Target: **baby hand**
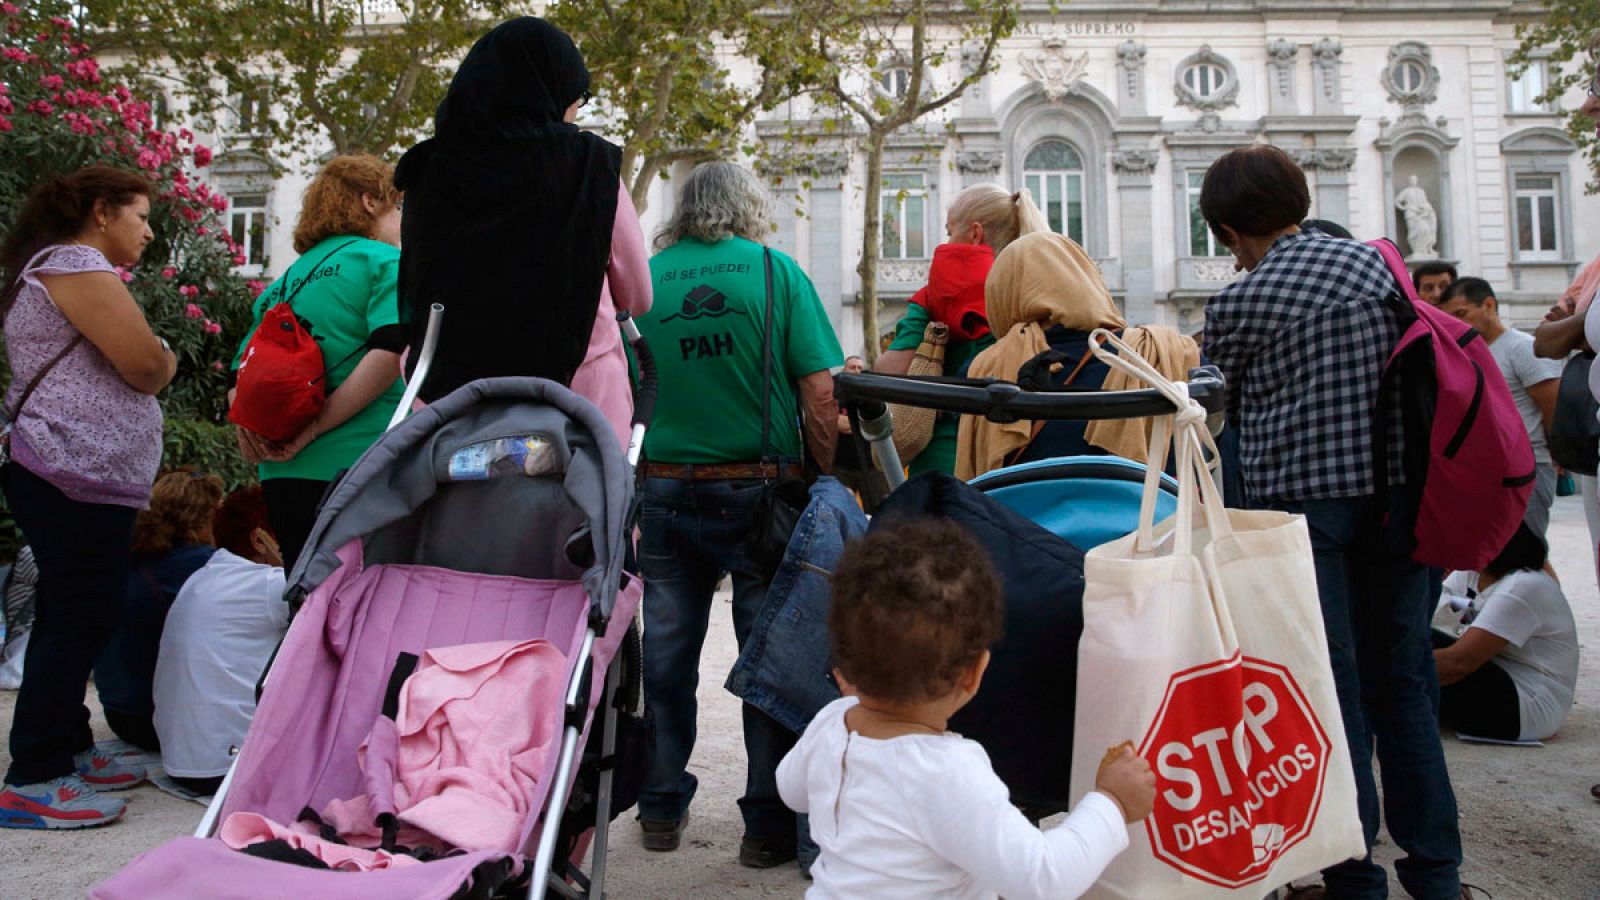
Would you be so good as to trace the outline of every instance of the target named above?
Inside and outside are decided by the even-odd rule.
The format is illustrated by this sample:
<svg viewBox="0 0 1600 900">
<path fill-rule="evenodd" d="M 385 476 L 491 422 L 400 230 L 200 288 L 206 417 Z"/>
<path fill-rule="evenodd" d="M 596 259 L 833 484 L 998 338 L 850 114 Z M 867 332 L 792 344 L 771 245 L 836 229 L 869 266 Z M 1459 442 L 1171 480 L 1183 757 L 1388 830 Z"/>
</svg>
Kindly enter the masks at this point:
<svg viewBox="0 0 1600 900">
<path fill-rule="evenodd" d="M 1136 755 L 1131 742 L 1125 742 L 1109 750 L 1098 771 L 1094 787 L 1110 796 L 1120 805 L 1126 821 L 1131 824 L 1142 820 L 1151 812 L 1155 794 L 1155 776 L 1148 763 Z"/>
</svg>

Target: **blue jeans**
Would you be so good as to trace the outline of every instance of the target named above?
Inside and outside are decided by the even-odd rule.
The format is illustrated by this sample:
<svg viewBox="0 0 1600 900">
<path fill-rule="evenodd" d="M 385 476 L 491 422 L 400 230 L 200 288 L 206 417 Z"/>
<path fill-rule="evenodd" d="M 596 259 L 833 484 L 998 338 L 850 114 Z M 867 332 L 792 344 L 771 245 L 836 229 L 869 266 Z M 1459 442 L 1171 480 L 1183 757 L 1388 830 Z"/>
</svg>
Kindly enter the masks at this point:
<svg viewBox="0 0 1600 900">
<path fill-rule="evenodd" d="M 1372 763 L 1374 746 L 1385 782 L 1382 806 L 1389 833 L 1407 856 L 1395 862 L 1398 878 L 1409 895 L 1430 900 L 1459 897 L 1460 840 L 1456 804 L 1439 735 L 1438 716 L 1439 689 L 1430 636 L 1430 571 L 1409 558 L 1408 521 L 1385 521 L 1373 497 L 1274 503 L 1274 507 L 1305 515 L 1309 528 L 1329 651 L 1356 780 L 1359 810 L 1369 851 L 1376 837 L 1381 814 Z M 1329 898 L 1384 898 L 1387 894 L 1387 876 L 1369 855 L 1363 859 L 1344 862 L 1323 871 Z"/>
<path fill-rule="evenodd" d="M 747 520 L 763 489 L 757 480 L 692 480 L 647 478 L 642 498 L 639 557 L 644 582 L 644 688 L 655 729 L 646 782 L 639 800 L 641 818 L 654 821 L 678 821 L 686 814 L 698 783 L 687 767 L 696 738 L 698 668 L 716 586 L 726 573 L 733 576 L 733 616 L 736 639 L 742 650 L 768 591 L 742 550 Z M 798 737 L 756 708 L 745 703 L 742 708 L 747 767 L 746 793 L 739 801 L 747 837 L 783 842 L 796 841 L 797 820 L 778 795 L 775 769 Z"/>
</svg>

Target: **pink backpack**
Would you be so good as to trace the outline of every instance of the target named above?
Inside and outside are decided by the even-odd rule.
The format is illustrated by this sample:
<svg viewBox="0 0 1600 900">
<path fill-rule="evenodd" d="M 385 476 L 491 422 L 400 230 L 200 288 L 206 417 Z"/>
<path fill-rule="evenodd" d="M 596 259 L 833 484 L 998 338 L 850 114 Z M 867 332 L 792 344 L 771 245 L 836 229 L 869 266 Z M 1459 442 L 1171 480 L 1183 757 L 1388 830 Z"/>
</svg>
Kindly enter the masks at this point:
<svg viewBox="0 0 1600 900">
<path fill-rule="evenodd" d="M 1404 331 L 1384 367 L 1384 386 L 1399 378 L 1403 387 L 1406 485 L 1418 490 L 1413 559 L 1427 565 L 1457 570 L 1480 570 L 1500 553 L 1523 519 L 1536 476 L 1535 463 L 1528 435 L 1503 376 L 1488 347 L 1472 327 L 1418 299 L 1400 252 L 1387 238 L 1367 242 L 1381 253 L 1404 296 L 1390 299 Z M 1382 480 L 1387 466 L 1383 421 L 1380 417 L 1376 474 Z M 1379 416 L 1386 413 L 1380 400 Z"/>
</svg>

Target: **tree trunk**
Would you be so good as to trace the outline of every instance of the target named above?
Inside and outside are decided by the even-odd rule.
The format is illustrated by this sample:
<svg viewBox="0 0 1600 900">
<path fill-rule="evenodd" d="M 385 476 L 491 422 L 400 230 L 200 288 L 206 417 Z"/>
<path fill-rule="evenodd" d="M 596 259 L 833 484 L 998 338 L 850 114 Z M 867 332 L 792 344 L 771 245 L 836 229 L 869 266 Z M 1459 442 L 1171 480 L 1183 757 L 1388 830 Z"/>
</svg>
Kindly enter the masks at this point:
<svg viewBox="0 0 1600 900">
<path fill-rule="evenodd" d="M 632 174 L 632 181 L 629 188 L 630 196 L 637 212 L 642 215 L 648 206 L 649 191 L 659 171 L 659 165 L 653 164 L 651 160 L 646 159 L 637 171 Z M 628 170 L 624 168 L 625 178 Z"/>
<path fill-rule="evenodd" d="M 864 354 L 869 367 L 879 356 L 880 344 L 878 320 L 878 300 L 877 277 L 879 257 L 881 250 L 881 190 L 884 147 L 887 134 L 872 128 L 867 135 L 866 176 L 862 254 L 857 271 L 861 278 L 860 311 L 863 333 Z"/>
</svg>

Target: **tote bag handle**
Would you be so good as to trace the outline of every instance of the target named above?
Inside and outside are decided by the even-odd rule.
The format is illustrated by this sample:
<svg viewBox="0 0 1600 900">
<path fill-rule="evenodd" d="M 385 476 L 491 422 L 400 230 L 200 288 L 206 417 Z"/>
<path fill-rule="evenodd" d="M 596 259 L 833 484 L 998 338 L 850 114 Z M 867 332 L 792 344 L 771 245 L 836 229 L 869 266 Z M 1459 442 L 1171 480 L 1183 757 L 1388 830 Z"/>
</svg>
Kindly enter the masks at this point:
<svg viewBox="0 0 1600 900">
<path fill-rule="evenodd" d="M 1213 539 L 1231 534 L 1221 495 L 1209 471 L 1221 457 L 1206 425 L 1207 413 L 1199 402 L 1190 398 L 1187 383 L 1171 381 L 1120 338 L 1107 329 L 1096 329 L 1091 336 L 1090 347 L 1101 361 L 1157 389 L 1174 404 L 1175 413 L 1155 418 L 1148 452 L 1135 553 L 1149 553 L 1154 551 L 1154 516 L 1169 447 L 1177 445 L 1175 475 L 1179 485 L 1174 551 L 1180 555 L 1192 555 L 1196 506 L 1200 506 Z M 1116 353 L 1105 348 L 1110 345 Z"/>
</svg>

